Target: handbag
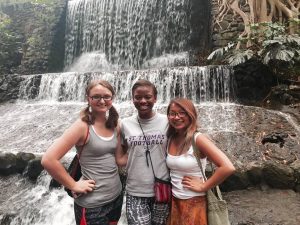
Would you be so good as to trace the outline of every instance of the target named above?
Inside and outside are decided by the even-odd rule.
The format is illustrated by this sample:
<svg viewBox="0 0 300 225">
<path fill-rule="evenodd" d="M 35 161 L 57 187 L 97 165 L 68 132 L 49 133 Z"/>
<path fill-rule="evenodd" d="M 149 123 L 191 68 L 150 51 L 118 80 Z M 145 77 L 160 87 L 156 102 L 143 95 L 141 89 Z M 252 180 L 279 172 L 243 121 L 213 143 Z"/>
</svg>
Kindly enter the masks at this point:
<svg viewBox="0 0 300 225">
<path fill-rule="evenodd" d="M 168 180 L 163 180 L 159 178 L 156 177 L 153 166 L 150 152 L 147 141 L 146 143 L 147 148 L 146 153 L 146 160 L 148 167 L 148 157 L 149 157 L 153 174 L 154 176 L 154 184 L 155 202 L 158 203 L 169 203 L 171 200 L 171 195 L 172 197 L 171 190 L 171 182 Z M 141 125 L 139 119 L 137 119 L 141 129 L 144 136 L 145 140 L 147 140 Z"/>
<path fill-rule="evenodd" d="M 230 225 L 230 223 L 228 213 L 227 202 L 222 198 L 222 194 L 218 185 L 217 186 L 207 191 L 206 195 L 207 197 L 207 211 L 208 225 Z M 202 164 L 200 158 L 200 152 L 198 148 L 196 147 L 195 142 L 195 133 L 192 140 L 192 142 L 193 150 L 196 157 L 197 162 L 199 166 L 204 179 L 206 181 L 207 179 L 203 170 Z M 212 168 L 212 163 L 211 166 Z"/>
<path fill-rule="evenodd" d="M 170 181 L 166 181 L 158 178 L 154 176 L 155 182 L 154 184 L 155 200 L 158 203 L 169 203 L 171 200 L 171 185 Z"/>
<path fill-rule="evenodd" d="M 89 129 L 87 129 L 87 133 L 85 138 L 84 143 L 79 152 L 77 152 L 77 153 L 72 160 L 68 168 L 67 167 L 67 171 L 72 178 L 76 181 L 78 181 L 81 177 L 82 176 L 81 169 L 80 161 L 79 160 L 82 152 L 86 143 L 88 137 Z M 64 187 L 64 189 L 70 197 L 76 197 L 76 194 L 68 188 Z"/>
</svg>

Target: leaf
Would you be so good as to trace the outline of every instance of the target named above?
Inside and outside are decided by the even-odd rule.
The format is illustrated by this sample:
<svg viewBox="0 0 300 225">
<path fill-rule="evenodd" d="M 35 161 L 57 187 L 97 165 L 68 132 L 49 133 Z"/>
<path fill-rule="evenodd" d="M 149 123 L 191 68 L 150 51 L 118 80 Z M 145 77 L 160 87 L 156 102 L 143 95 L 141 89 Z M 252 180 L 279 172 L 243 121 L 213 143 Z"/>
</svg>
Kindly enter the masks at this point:
<svg viewBox="0 0 300 225">
<path fill-rule="evenodd" d="M 267 47 L 271 46 L 272 45 L 276 45 L 274 44 L 278 45 L 276 44 L 281 45 L 284 43 L 282 41 L 278 40 L 266 40 L 268 41 L 263 41 L 263 42 L 262 46 L 266 48 Z"/>
<path fill-rule="evenodd" d="M 296 45 L 300 46 L 300 37 L 297 35 L 288 35 L 287 38 L 286 37 L 288 43 L 296 44 Z"/>
<path fill-rule="evenodd" d="M 221 59 L 224 54 L 223 48 L 221 48 L 214 50 L 207 58 L 207 60 L 216 60 Z"/>
<path fill-rule="evenodd" d="M 235 66 L 243 63 L 247 61 L 252 58 L 254 54 L 252 50 L 248 50 L 244 51 L 240 51 L 231 56 L 227 59 L 228 63 L 232 66 Z"/>
<path fill-rule="evenodd" d="M 293 59 L 295 53 L 289 50 L 284 49 L 280 49 L 278 48 L 271 51 L 267 52 L 263 60 L 264 64 L 269 64 L 270 61 L 282 61 L 294 64 Z"/>
<path fill-rule="evenodd" d="M 231 49 L 233 48 L 235 44 L 233 43 L 228 43 L 227 46 L 220 48 L 217 49 L 212 52 L 207 58 L 207 60 L 219 60 L 223 58 L 224 58 L 225 53 L 226 53 Z"/>
</svg>

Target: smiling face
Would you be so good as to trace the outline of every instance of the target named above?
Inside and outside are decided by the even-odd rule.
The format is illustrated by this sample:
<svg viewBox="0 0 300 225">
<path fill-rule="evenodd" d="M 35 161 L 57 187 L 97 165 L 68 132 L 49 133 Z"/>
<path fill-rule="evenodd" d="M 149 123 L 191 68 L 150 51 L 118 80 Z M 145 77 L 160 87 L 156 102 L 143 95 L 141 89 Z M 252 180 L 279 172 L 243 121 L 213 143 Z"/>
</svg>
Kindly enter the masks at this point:
<svg viewBox="0 0 300 225">
<path fill-rule="evenodd" d="M 133 103 L 138 111 L 139 116 L 144 119 L 151 118 L 154 114 L 152 110 L 153 107 L 156 102 L 156 97 L 153 88 L 150 86 L 140 86 L 135 89 L 134 90 L 132 94 L 133 94 Z"/>
<path fill-rule="evenodd" d="M 191 120 L 186 111 L 176 103 L 172 103 L 169 108 L 168 113 L 168 118 L 170 126 L 171 126 L 175 129 L 177 133 L 184 133 L 191 123 Z"/>
<path fill-rule="evenodd" d="M 88 98 L 88 102 L 92 109 L 92 112 L 95 113 L 105 113 L 111 108 L 112 104 L 112 100 L 113 94 L 109 89 L 105 87 L 100 84 L 98 84 L 91 88 L 90 90 L 87 97 Z"/>
</svg>

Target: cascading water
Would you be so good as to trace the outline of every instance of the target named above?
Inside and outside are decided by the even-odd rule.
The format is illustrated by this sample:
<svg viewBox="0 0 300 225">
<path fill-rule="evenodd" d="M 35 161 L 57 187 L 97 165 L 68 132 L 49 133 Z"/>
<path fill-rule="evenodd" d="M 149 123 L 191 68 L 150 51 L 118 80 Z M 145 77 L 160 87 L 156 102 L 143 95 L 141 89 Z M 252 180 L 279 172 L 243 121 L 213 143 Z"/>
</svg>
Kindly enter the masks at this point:
<svg viewBox="0 0 300 225">
<path fill-rule="evenodd" d="M 148 79 L 155 83 L 158 89 L 158 101 L 156 105 L 156 110 L 165 114 L 166 106 L 170 99 L 176 96 L 188 97 L 195 102 L 199 115 L 199 120 L 202 130 L 209 133 L 220 133 L 243 132 L 242 120 L 243 114 L 250 113 L 248 109 L 230 102 L 233 97 L 231 75 L 231 69 L 224 67 L 180 67 L 178 68 L 170 68 L 139 71 L 117 71 L 113 73 L 101 72 L 48 74 L 27 76 L 22 85 L 19 101 L 14 104 L 7 103 L 0 106 L 0 121 L 1 125 L 0 132 L 5 135 L 0 136 L 0 143 L 7 143 L 0 149 L 6 152 L 17 152 L 21 151 L 34 153 L 38 155 L 42 154 L 53 141 L 78 117 L 80 109 L 85 106 L 83 90 L 89 80 L 96 79 L 105 79 L 113 84 L 117 93 L 114 103 L 120 114 L 121 118 L 132 115 L 135 111 L 133 105 L 130 101 L 130 88 L 135 81 L 140 78 Z M 54 224 L 69 225 L 74 224 L 73 201 L 61 188 L 49 190 L 50 176 L 43 172 L 35 184 L 20 175 L 7 178 L 1 178 L 2 196 L 5 200 L 0 204 L 0 224 L 23 225 L 47 225 Z M 32 95 L 33 83 L 38 83 L 38 95 Z M 276 112 L 267 112 L 275 117 L 280 117 L 282 121 L 285 115 L 280 115 Z M 72 151 L 62 159 L 67 162 L 74 153 Z M 254 113 L 264 115 L 263 109 L 256 108 Z M 234 140 L 228 139 L 227 144 L 231 145 Z M 296 124 L 290 123 L 298 129 Z"/>
<path fill-rule="evenodd" d="M 74 60 L 83 53 L 86 53 L 84 57 L 98 58 L 97 66 L 90 64 L 90 68 L 98 69 L 110 67 L 114 69 L 135 68 L 142 68 L 149 67 L 153 61 L 152 59 L 158 57 L 160 62 L 166 64 L 174 63 L 186 65 L 187 57 L 186 51 L 188 51 L 192 32 L 191 27 L 191 0 L 124 0 L 104 1 L 92 0 L 73 0 L 68 3 L 66 46 L 65 65 L 68 71 L 79 70 L 78 66 L 70 67 Z M 169 54 L 181 53 L 176 59 Z"/>
<path fill-rule="evenodd" d="M 234 130 L 235 125 L 232 121 L 232 112 L 228 111 L 231 105 L 229 102 L 232 97 L 231 69 L 224 67 L 179 67 L 177 68 L 169 68 L 137 71 L 116 71 L 112 73 L 102 72 L 47 74 L 26 76 L 21 86 L 19 100 L 16 104 L 5 104 L 0 106 L 1 116 L 0 120 L 3 125 L 0 132 L 7 134 L 0 138 L 0 143 L 8 143 L 0 149 L 7 152 L 15 152 L 22 151 L 42 154 L 47 148 L 78 116 L 80 109 L 84 107 L 84 90 L 87 83 L 94 79 L 104 79 L 112 83 L 116 90 L 117 95 L 115 101 L 115 105 L 122 117 L 132 115 L 134 108 L 130 100 L 130 88 L 135 81 L 140 78 L 145 78 L 155 83 L 158 89 L 158 101 L 156 105 L 156 111 L 165 112 L 166 105 L 170 99 L 180 95 L 194 100 L 201 115 L 199 119 L 203 126 L 212 129 Z M 10 224 L 39 224 L 43 225 L 54 224 L 70 225 L 74 224 L 72 206 L 72 200 L 62 189 L 48 190 L 50 178 L 46 173 L 42 173 L 35 185 L 21 178 L 17 185 L 17 194 L 8 196 L 6 201 L 0 208 L 3 215 L 10 216 Z M 39 83 L 37 95 L 32 95 L 32 85 Z M 66 161 L 74 154 L 74 150 L 63 159 Z"/>
<path fill-rule="evenodd" d="M 19 95 L 19 100 L 15 103 L 7 103 L 0 105 L 0 133 L 5 135 L 0 135 L 1 151 L 14 153 L 22 151 L 41 155 L 49 146 L 79 115 L 79 111 L 85 106 L 84 97 L 84 90 L 87 83 L 94 79 L 104 79 L 108 81 L 115 87 L 117 95 L 114 103 L 122 118 L 135 113 L 134 107 L 130 100 L 130 90 L 133 83 L 140 78 L 145 78 L 153 82 L 158 87 L 158 101 L 155 107 L 157 111 L 164 113 L 169 100 L 178 96 L 186 97 L 192 99 L 196 105 L 202 130 L 209 133 L 220 132 L 243 132 L 240 119 L 245 112 L 242 107 L 233 103 L 234 97 L 231 69 L 223 66 L 207 67 L 161 67 L 167 65 L 188 65 L 188 54 L 191 31 L 191 21 L 190 14 L 191 0 L 115 0 L 111 1 L 103 0 L 70 0 L 68 6 L 65 64 L 67 69 L 72 72 L 24 76 Z M 23 225 L 48 225 L 52 224 L 67 225 L 74 224 L 73 205 L 72 199 L 60 188 L 49 190 L 50 176 L 43 172 L 35 184 L 20 175 L 16 175 L 5 178 L 0 178 L 1 187 L 0 224 Z M 119 71 L 120 68 L 150 68 L 146 70 L 129 70 Z M 71 151 L 63 160 L 68 161 L 75 151 Z M 270 112 L 277 116 L 285 117 L 274 112 Z"/>
</svg>

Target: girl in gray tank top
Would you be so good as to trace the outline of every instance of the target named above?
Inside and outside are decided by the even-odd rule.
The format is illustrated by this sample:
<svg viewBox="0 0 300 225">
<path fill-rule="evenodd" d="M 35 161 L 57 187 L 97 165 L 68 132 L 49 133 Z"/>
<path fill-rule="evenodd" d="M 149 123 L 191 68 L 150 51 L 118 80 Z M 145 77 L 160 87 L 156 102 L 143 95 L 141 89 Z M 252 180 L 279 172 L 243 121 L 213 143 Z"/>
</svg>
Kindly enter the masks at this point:
<svg viewBox="0 0 300 225">
<path fill-rule="evenodd" d="M 52 177 L 74 193 L 74 208 L 76 224 L 83 224 L 95 225 L 99 224 L 108 225 L 113 216 L 116 221 L 120 215 L 120 211 L 122 203 L 122 197 L 120 196 L 122 188 L 117 165 L 115 159 L 115 153 L 116 149 L 121 147 L 118 125 L 118 114 L 112 103 L 115 93 L 113 88 L 107 81 L 100 80 L 96 81 L 92 81 L 86 88 L 87 107 L 81 111 L 80 118 L 71 125 L 48 149 L 42 158 L 42 164 Z M 63 156 L 75 146 L 77 150 L 81 150 L 80 161 L 82 176 L 80 180 L 76 182 L 67 172 L 60 161 Z"/>
</svg>

